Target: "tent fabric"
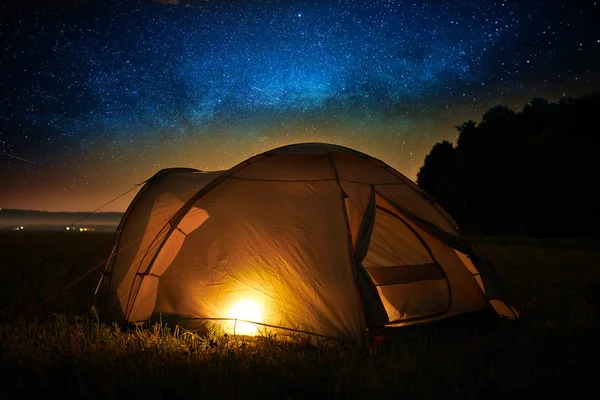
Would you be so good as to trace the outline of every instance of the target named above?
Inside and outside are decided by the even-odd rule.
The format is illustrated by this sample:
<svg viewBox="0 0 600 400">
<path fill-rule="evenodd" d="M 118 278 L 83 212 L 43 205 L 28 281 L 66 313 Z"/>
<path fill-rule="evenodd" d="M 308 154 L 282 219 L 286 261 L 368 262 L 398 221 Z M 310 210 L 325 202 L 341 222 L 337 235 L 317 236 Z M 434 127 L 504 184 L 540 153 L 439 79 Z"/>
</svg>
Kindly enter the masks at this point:
<svg viewBox="0 0 600 400">
<path fill-rule="evenodd" d="M 516 317 L 516 310 L 507 305 L 493 268 L 461 236 L 452 218 L 411 181 L 381 161 L 347 147 L 318 143 L 304 143 L 278 148 L 253 157 L 226 171 L 204 172 L 188 169 L 164 169 L 147 181 L 125 213 L 114 239 L 113 256 L 97 288 L 100 311 L 104 318 L 121 323 L 144 321 L 158 316 L 171 318 L 182 326 L 195 321 L 211 321 L 233 332 L 256 334 L 258 327 L 276 327 L 358 342 L 363 342 L 369 332 L 385 327 L 405 326 L 493 308 L 501 315 Z"/>
<path fill-rule="evenodd" d="M 118 306 L 124 297 L 129 295 L 135 271 L 131 266 L 138 264 L 147 251 L 157 232 L 185 202 L 190 197 L 205 185 L 219 175 L 223 171 L 204 172 L 193 169 L 179 168 L 160 170 L 151 178 L 142 187 L 126 211 L 116 231 L 113 247 L 113 255 L 107 265 L 97 291 L 100 297 L 98 303 L 111 307 L 102 311 L 109 315 L 124 312 Z"/>
</svg>

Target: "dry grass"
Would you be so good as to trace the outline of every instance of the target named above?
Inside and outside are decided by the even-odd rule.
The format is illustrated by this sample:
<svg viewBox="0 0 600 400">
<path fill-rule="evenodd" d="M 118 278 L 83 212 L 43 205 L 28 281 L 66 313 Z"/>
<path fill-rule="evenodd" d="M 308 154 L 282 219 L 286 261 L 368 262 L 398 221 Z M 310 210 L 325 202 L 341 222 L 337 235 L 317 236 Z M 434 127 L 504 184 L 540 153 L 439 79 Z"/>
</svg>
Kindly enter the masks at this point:
<svg viewBox="0 0 600 400">
<path fill-rule="evenodd" d="M 593 389 L 600 374 L 596 365 L 600 352 L 597 309 L 598 305 L 600 250 L 591 246 L 538 245 L 534 240 L 518 244 L 508 241 L 481 240 L 479 247 L 502 271 L 524 320 L 520 325 L 503 324 L 491 330 L 474 329 L 457 333 L 427 333 L 383 348 L 366 350 L 326 342 L 308 343 L 301 339 L 286 343 L 270 336 L 253 341 L 213 334 L 202 338 L 175 328 L 156 325 L 151 329 L 127 331 L 99 322 L 92 307 L 92 294 L 100 272 L 96 272 L 36 311 L 35 318 L 22 314 L 106 257 L 110 235 L 95 233 L 86 234 L 9 232 L 0 234 L 0 273 L 0 398 L 64 397 L 93 398 L 204 398 L 304 398 L 325 397 L 348 398 L 444 398 L 573 397 Z"/>
</svg>

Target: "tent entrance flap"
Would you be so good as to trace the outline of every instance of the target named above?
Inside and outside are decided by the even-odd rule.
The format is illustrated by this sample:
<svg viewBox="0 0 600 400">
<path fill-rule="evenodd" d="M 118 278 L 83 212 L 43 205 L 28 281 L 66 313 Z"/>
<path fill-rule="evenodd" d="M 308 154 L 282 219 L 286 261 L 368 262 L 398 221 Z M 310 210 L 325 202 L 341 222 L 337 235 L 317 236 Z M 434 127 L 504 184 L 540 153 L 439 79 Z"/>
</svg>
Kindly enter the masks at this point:
<svg viewBox="0 0 600 400">
<path fill-rule="evenodd" d="M 431 317 L 447 311 L 450 305 L 450 293 L 447 280 L 441 268 L 433 258 L 422 239 L 402 220 L 401 216 L 378 205 L 376 200 L 375 209 L 375 216 L 368 251 L 362 263 L 369 275 L 378 292 L 388 317 L 390 324 L 411 320 Z"/>
</svg>

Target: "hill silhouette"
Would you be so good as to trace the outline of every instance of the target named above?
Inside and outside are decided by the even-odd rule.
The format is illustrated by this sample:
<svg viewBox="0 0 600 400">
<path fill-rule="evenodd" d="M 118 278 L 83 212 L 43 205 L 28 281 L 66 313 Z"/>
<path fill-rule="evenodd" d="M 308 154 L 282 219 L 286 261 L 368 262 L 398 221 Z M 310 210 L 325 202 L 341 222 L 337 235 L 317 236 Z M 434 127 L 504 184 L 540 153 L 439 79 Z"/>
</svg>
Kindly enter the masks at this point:
<svg viewBox="0 0 600 400">
<path fill-rule="evenodd" d="M 503 234 L 548 237 L 569 237 L 598 236 L 599 210 L 596 195 L 599 144 L 600 94 L 589 94 L 576 99 L 563 98 L 555 104 L 541 98 L 533 98 L 519 113 L 499 104 L 484 113 L 479 123 L 469 120 L 456 127 L 459 133 L 456 145 L 446 141 L 434 145 L 417 175 L 417 184 L 453 215 L 464 233 L 496 235 Z"/>
</svg>

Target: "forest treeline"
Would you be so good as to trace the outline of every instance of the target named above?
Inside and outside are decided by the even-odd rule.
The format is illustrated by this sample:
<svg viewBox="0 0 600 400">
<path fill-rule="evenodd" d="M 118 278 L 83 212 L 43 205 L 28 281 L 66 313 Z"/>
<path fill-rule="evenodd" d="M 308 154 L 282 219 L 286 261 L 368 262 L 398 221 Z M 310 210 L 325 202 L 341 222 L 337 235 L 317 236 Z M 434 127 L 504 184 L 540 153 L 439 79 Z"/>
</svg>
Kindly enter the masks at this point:
<svg viewBox="0 0 600 400">
<path fill-rule="evenodd" d="M 500 104 L 484 113 L 479 123 L 470 120 L 458 126 L 458 137 L 455 145 L 447 141 L 436 143 L 426 157 L 417 177 L 417 184 L 426 191 L 456 219 L 462 232 L 468 234 L 537 236 L 542 237 L 596 237 L 600 228 L 600 202 L 597 194 L 600 183 L 598 176 L 600 160 L 600 94 L 591 94 L 576 98 L 562 98 L 555 104 L 541 98 L 534 98 L 518 113 Z"/>
</svg>

